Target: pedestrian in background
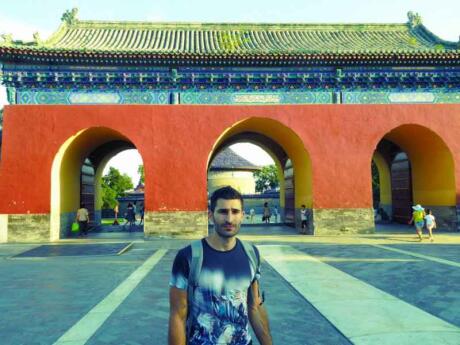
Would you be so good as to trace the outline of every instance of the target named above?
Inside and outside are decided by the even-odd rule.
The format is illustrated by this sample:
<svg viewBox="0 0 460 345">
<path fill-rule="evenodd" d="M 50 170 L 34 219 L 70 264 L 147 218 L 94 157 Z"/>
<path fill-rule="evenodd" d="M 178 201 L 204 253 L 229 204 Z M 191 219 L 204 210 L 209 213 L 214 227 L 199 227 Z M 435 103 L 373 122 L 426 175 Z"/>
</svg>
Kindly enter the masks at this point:
<svg viewBox="0 0 460 345">
<path fill-rule="evenodd" d="M 427 213 L 424 219 L 425 221 L 426 227 L 429 233 L 429 238 L 432 243 L 434 240 L 432 233 L 432 231 L 435 227 L 436 229 L 436 223 L 435 218 L 432 213 L 432 211 L 431 209 L 427 209 L 426 212 Z"/>
<path fill-rule="evenodd" d="M 270 223 L 271 213 L 270 209 L 267 202 L 264 203 L 263 215 L 262 219 L 266 224 Z"/>
<path fill-rule="evenodd" d="M 419 204 L 416 204 L 418 205 L 412 207 L 413 211 L 411 220 L 407 223 L 410 224 L 414 223 L 416 230 L 416 232 L 419 238 L 419 241 L 422 241 L 422 231 L 424 224 L 424 220 L 426 215 L 423 207 Z"/>
<path fill-rule="evenodd" d="M 119 225 L 118 221 L 119 205 L 120 204 L 116 203 L 113 210 L 114 210 L 114 219 L 115 217 L 113 224 L 114 225 Z"/>
<path fill-rule="evenodd" d="M 279 214 L 278 207 L 276 206 L 274 206 L 273 215 L 274 213 L 274 222 L 277 223 L 278 223 L 278 218 Z"/>
<path fill-rule="evenodd" d="M 124 225 L 124 226 L 128 225 L 128 229 L 131 233 L 132 228 L 135 224 L 135 209 L 132 203 L 130 201 L 127 206 L 126 218 L 126 222 Z"/>
<path fill-rule="evenodd" d="M 86 236 L 87 235 L 89 220 L 89 213 L 87 209 L 85 208 L 83 203 L 81 203 L 76 215 L 75 222 L 78 222 L 79 225 L 80 235 Z"/>
<path fill-rule="evenodd" d="M 307 234 L 308 232 L 308 221 L 307 210 L 305 205 L 301 205 L 300 215 L 301 219 L 301 233 L 303 234 Z"/>
</svg>

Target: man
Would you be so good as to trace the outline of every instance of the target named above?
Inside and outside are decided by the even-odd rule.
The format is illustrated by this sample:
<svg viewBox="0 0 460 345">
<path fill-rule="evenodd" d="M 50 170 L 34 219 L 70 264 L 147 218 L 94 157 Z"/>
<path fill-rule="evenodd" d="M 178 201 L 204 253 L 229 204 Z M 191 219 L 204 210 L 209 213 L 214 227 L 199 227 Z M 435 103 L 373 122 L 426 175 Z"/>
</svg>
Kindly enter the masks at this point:
<svg viewBox="0 0 460 345">
<path fill-rule="evenodd" d="M 242 196 L 239 192 L 228 186 L 215 191 L 211 197 L 209 218 L 214 224 L 214 233 L 201 240 L 202 250 L 202 261 L 200 275 L 190 294 L 191 271 L 195 271 L 192 258 L 192 247 L 196 248 L 197 242 L 179 251 L 173 264 L 170 291 L 169 345 L 212 345 L 216 344 L 239 345 L 252 344 L 249 329 L 249 322 L 261 345 L 271 345 L 272 341 L 270 333 L 267 314 L 263 306 L 263 301 L 259 293 L 259 283 L 260 273 L 259 268 L 260 258 L 257 249 L 253 246 L 242 242 L 236 238 L 244 217 Z M 251 248 L 257 257 L 257 266 L 253 268 L 250 264 L 254 261 L 246 248 Z"/>
<path fill-rule="evenodd" d="M 89 222 L 89 213 L 87 209 L 85 207 L 83 203 L 81 203 L 76 215 L 75 222 L 79 223 L 80 234 L 84 236 L 88 235 L 87 234 L 87 230 Z"/>
</svg>

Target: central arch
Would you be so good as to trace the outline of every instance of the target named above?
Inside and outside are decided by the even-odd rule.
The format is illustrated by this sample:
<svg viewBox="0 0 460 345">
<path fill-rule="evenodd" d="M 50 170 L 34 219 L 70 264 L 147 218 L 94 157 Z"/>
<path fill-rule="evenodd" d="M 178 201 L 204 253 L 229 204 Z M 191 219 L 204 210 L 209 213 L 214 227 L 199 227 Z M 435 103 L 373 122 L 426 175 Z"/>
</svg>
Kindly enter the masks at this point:
<svg viewBox="0 0 460 345">
<path fill-rule="evenodd" d="M 80 131 L 66 140 L 60 148 L 53 161 L 51 176 L 51 222 L 50 237 L 52 241 L 67 237 L 69 233 L 70 225 L 74 220 L 76 211 L 79 207 L 80 202 L 85 202 L 85 195 L 92 199 L 94 206 L 90 206 L 92 213 L 91 217 L 96 223 L 100 223 L 102 202 L 101 187 L 102 172 L 109 160 L 119 152 L 136 147 L 133 142 L 120 132 L 106 127 L 92 127 Z M 92 181 L 85 186 L 82 180 L 91 176 Z M 84 187 L 88 189 L 83 191 Z"/>
<path fill-rule="evenodd" d="M 238 122 L 226 129 L 215 143 L 209 155 L 207 167 L 208 170 L 214 157 L 224 149 L 233 144 L 240 142 L 249 142 L 259 146 L 265 150 L 273 159 L 277 168 L 278 178 L 280 182 L 280 198 L 281 214 L 285 216 L 284 222 L 295 224 L 296 228 L 300 226 L 300 221 L 299 212 L 301 205 L 305 204 L 311 215 L 313 203 L 311 162 L 310 157 L 300 137 L 291 129 L 282 123 L 278 121 L 268 118 L 256 117 L 251 117 Z M 287 207 L 287 196 L 292 189 L 293 193 L 292 213 Z M 291 187 L 291 181 L 284 173 L 289 170 L 294 171 Z M 312 231 L 312 217 L 310 217 L 310 228 Z"/>
</svg>

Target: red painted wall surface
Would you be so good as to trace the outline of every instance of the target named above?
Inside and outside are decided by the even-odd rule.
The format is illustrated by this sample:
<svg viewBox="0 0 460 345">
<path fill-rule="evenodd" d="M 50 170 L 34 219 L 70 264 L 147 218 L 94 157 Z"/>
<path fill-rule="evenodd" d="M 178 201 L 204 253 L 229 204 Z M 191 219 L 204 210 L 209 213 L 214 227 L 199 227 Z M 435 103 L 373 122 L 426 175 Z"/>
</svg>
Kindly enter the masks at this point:
<svg viewBox="0 0 460 345">
<path fill-rule="evenodd" d="M 375 147 L 386 133 L 402 124 L 419 124 L 432 130 L 442 137 L 454 156 L 457 196 L 460 189 L 460 139 L 460 105 L 299 105 L 277 106 L 152 106 L 148 105 L 36 106 L 15 106 L 5 107 L 2 155 L 0 165 L 0 214 L 50 213 L 50 176 L 53 159 L 61 145 L 70 137 L 82 129 L 101 126 L 114 129 L 130 139 L 142 155 L 146 176 L 146 209 L 151 210 L 206 210 L 207 160 L 213 146 L 224 131 L 237 122 L 248 117 L 264 117 L 276 120 L 293 130 L 303 141 L 312 161 L 313 200 L 315 208 L 342 208 L 371 207 L 370 161 Z"/>
</svg>

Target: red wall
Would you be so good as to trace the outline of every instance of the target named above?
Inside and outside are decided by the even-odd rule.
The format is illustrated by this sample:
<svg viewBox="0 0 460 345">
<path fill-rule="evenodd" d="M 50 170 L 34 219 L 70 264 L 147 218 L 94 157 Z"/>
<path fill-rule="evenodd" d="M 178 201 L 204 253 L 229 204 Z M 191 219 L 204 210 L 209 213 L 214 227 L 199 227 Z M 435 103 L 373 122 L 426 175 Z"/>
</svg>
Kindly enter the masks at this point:
<svg viewBox="0 0 460 345">
<path fill-rule="evenodd" d="M 442 137 L 452 153 L 456 163 L 460 158 L 460 105 L 298 105 L 276 106 L 187 106 L 183 105 L 165 106 L 136 105 L 66 106 L 16 106 L 5 107 L 2 155 L 0 165 L 0 213 L 48 213 L 50 209 L 50 178 L 52 162 L 60 146 L 72 135 L 85 128 L 102 126 L 114 129 L 130 139 L 140 152 L 144 161 L 146 177 L 146 206 L 148 210 L 206 210 L 206 196 L 207 160 L 211 150 L 221 134 L 231 125 L 250 116 L 272 118 L 292 129 L 303 141 L 312 161 L 314 208 L 340 208 L 371 207 L 370 163 L 373 151 L 380 140 L 387 132 L 402 124 L 419 124 L 432 130 Z M 455 173 L 458 195 L 460 175 L 459 165 L 455 164 Z"/>
</svg>

